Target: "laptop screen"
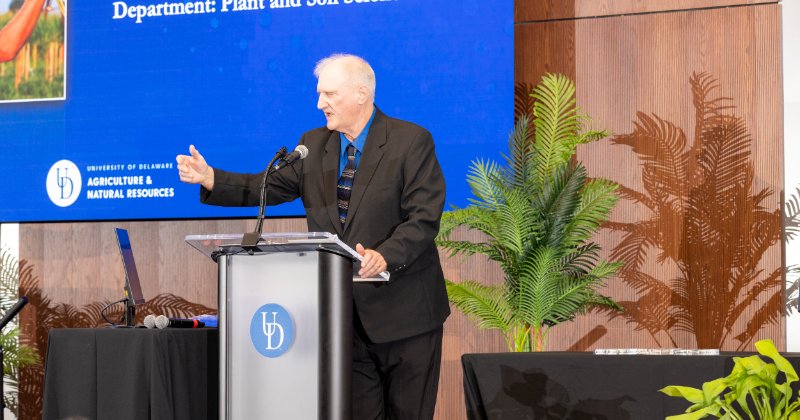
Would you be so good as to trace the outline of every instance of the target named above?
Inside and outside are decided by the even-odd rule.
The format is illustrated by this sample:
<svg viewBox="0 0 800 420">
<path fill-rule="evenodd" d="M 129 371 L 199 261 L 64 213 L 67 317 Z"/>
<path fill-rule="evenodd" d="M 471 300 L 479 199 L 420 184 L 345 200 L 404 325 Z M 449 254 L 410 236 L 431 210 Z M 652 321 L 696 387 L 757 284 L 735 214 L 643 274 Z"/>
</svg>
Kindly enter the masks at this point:
<svg viewBox="0 0 800 420">
<path fill-rule="evenodd" d="M 145 300 L 142 293 L 139 279 L 127 229 L 115 228 L 116 235 L 121 255 L 126 278 L 125 287 L 125 291 L 128 297 L 132 298 L 136 305 L 144 304 Z"/>
</svg>

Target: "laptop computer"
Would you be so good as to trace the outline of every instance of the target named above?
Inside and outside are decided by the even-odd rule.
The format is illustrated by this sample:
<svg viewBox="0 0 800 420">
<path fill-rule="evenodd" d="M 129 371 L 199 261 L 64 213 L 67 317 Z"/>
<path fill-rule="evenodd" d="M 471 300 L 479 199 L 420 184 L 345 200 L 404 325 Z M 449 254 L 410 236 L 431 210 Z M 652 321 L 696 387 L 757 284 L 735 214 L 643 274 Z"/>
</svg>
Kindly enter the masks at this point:
<svg viewBox="0 0 800 420">
<path fill-rule="evenodd" d="M 142 291 L 129 236 L 127 229 L 115 228 L 115 232 L 123 264 L 125 275 L 125 282 L 124 289 L 126 300 L 126 321 L 129 326 L 134 325 L 135 310 L 134 306 L 144 304 L 145 300 Z"/>
</svg>

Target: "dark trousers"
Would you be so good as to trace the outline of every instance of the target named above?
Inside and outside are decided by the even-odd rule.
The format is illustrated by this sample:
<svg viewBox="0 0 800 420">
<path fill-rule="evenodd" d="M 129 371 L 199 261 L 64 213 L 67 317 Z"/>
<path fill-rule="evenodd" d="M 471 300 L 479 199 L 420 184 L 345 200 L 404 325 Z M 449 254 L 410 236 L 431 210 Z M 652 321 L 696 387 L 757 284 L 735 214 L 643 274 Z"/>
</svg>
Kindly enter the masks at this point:
<svg viewBox="0 0 800 420">
<path fill-rule="evenodd" d="M 433 419 L 437 396 L 441 359 L 443 328 L 438 329 L 413 337 L 385 343 L 374 343 L 369 340 L 354 309 L 353 354 L 353 420 L 426 420 Z"/>
</svg>

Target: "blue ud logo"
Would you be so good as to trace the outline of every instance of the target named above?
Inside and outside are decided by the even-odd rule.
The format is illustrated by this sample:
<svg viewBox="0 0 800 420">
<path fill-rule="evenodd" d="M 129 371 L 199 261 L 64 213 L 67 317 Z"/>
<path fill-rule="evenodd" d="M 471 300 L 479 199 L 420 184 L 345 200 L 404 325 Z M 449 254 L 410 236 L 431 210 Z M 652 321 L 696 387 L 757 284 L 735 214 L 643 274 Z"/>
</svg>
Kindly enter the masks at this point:
<svg viewBox="0 0 800 420">
<path fill-rule="evenodd" d="M 294 336 L 294 322 L 288 311 L 278 304 L 270 303 L 262 306 L 255 312 L 252 318 L 250 328 L 250 334 L 251 340 L 256 350 L 265 357 L 274 358 L 279 357 L 289 350 L 293 342 Z"/>
</svg>

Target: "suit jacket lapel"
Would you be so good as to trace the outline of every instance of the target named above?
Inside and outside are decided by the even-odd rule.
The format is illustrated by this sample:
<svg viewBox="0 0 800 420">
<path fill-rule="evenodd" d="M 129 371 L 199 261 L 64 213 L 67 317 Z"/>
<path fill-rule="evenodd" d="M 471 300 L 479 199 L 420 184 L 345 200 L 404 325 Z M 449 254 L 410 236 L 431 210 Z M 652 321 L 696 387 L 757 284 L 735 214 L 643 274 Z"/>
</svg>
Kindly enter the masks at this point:
<svg viewBox="0 0 800 420">
<path fill-rule="evenodd" d="M 330 134 L 325 147 L 325 153 L 322 164 L 323 182 L 323 189 L 325 197 L 325 205 L 333 227 L 337 234 L 341 237 L 343 233 L 343 229 L 339 219 L 337 199 L 337 190 L 339 166 L 340 162 L 339 156 L 340 150 L 340 142 L 339 133 L 335 131 Z"/>
<path fill-rule="evenodd" d="M 387 140 L 387 127 L 385 119 L 381 111 L 376 108 L 376 113 L 371 126 L 365 143 L 364 150 L 360 158 L 356 172 L 346 220 L 343 231 L 346 231 L 357 211 L 366 189 L 370 182 L 383 156 L 382 148 Z"/>
</svg>

